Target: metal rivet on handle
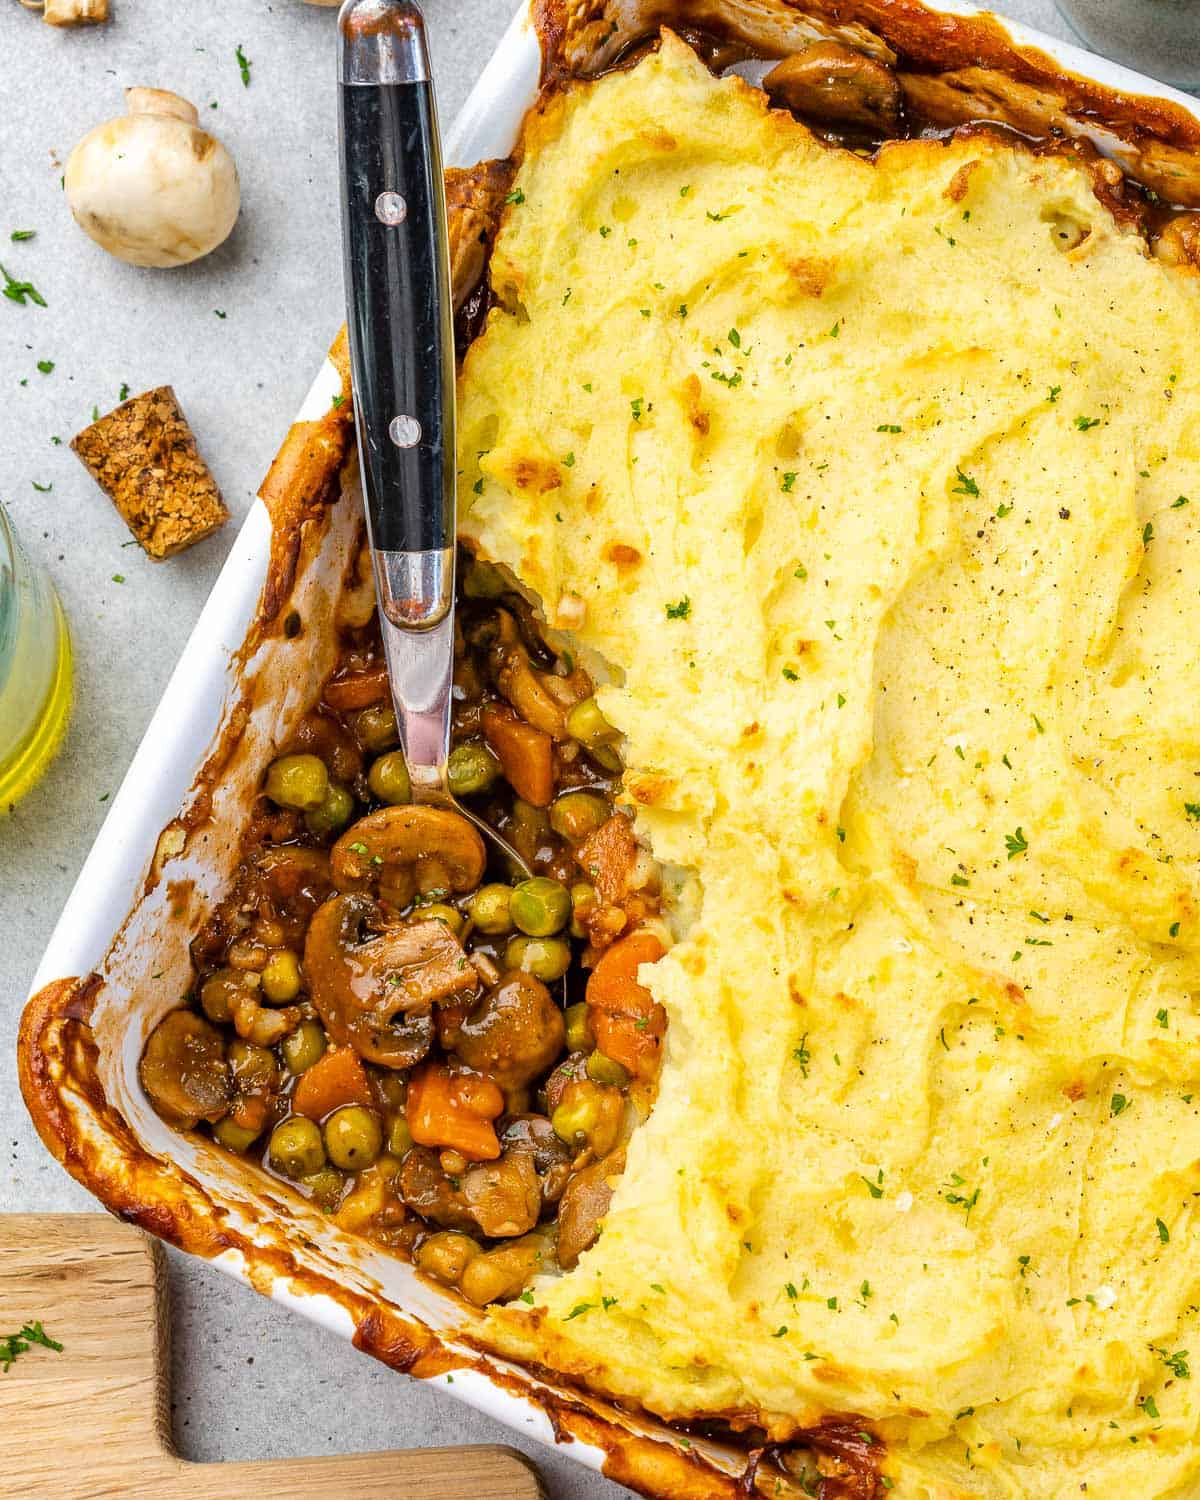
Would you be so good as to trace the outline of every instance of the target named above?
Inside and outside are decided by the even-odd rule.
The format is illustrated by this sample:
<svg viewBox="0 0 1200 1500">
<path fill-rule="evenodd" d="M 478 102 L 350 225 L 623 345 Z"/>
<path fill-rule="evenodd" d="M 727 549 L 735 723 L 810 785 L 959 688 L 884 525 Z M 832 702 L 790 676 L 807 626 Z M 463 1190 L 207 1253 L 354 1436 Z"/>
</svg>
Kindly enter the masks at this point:
<svg viewBox="0 0 1200 1500">
<path fill-rule="evenodd" d="M 407 203 L 402 195 L 393 191 L 383 191 L 376 197 L 374 208 L 376 218 L 385 225 L 393 227 L 403 223 L 407 214 Z"/>
<path fill-rule="evenodd" d="M 417 445 L 422 435 L 421 423 L 415 418 L 407 415 L 396 415 L 389 424 L 388 433 L 395 445 L 403 449 L 408 449 Z"/>
</svg>

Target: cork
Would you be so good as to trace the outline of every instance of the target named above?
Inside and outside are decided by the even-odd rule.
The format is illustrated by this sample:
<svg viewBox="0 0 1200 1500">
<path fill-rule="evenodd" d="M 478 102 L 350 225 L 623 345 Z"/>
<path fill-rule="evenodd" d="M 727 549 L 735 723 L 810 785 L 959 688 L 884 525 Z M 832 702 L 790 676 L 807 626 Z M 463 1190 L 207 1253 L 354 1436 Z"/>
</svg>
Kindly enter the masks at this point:
<svg viewBox="0 0 1200 1500">
<path fill-rule="evenodd" d="M 226 522 L 229 514 L 218 488 L 200 454 L 190 428 L 170 386 L 162 386 L 129 399 L 78 434 L 70 445 L 111 500 L 142 548 L 155 560 L 164 559 L 202 539 Z"/>
</svg>

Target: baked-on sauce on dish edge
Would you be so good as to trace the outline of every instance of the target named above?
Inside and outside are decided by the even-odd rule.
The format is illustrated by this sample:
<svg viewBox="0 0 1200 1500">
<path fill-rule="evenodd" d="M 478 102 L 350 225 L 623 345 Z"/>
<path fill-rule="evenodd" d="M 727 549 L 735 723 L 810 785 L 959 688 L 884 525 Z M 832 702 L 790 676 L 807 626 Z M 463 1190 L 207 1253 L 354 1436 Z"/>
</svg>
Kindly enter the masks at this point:
<svg viewBox="0 0 1200 1500">
<path fill-rule="evenodd" d="M 44 1137 L 109 1204 L 203 1254 L 237 1245 L 265 1279 L 285 1266 L 350 1309 L 364 1347 L 419 1374 L 462 1363 L 462 1340 L 517 1362 L 492 1377 L 538 1390 L 561 1426 L 609 1449 L 609 1471 L 651 1494 L 730 1494 L 729 1443 L 748 1453 L 739 1489 L 832 1495 L 1183 1494 L 1199 1473 L 1190 1380 L 1189 1218 L 1200 1128 L 1190 1089 L 1194 695 L 1179 619 L 1189 597 L 1196 416 L 1195 123 L 1171 105 L 1112 95 L 1011 47 L 996 23 L 890 4 L 805 14 L 787 6 L 541 15 L 547 83 L 513 160 L 450 177 L 460 340 L 460 529 L 468 547 L 455 731 L 466 794 L 518 838 L 542 880 L 514 889 L 455 828 L 428 829 L 403 800 L 361 567 L 348 544 L 343 603 L 321 619 L 296 607 L 347 455 L 344 412 L 295 428 L 264 491 L 277 525 L 262 615 L 243 651 L 308 649 L 314 691 L 255 763 L 220 891 L 196 907 L 189 999 L 151 1034 L 140 1076 L 165 1117 L 257 1160 L 281 1231 L 270 1250 L 196 1222 L 206 1193 L 113 1121 L 104 1150 L 83 1142 L 65 1094 L 105 1112 L 88 1022 L 104 1000 L 96 982 L 42 993 L 25 1018 L 22 1080 Z M 445 1347 L 412 1317 L 289 1256 L 314 1208 L 480 1306 Z M 241 702 L 178 828 L 184 847 L 209 824 L 254 705 Z M 1078 137 L 1083 121 L 1127 140 L 1131 180 Z M 602 1397 L 671 1420 L 685 1436 L 668 1449 Z M 767 56 L 766 93 L 725 69 Z"/>
</svg>

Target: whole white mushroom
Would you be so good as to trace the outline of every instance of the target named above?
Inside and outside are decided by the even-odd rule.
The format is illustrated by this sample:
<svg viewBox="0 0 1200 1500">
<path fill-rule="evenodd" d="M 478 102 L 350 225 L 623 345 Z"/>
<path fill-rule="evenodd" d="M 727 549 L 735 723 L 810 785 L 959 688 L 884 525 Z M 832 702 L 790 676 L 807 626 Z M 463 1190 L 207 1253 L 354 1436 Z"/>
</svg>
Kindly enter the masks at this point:
<svg viewBox="0 0 1200 1500">
<path fill-rule="evenodd" d="M 239 214 L 240 192 L 236 166 L 224 145 L 200 126 L 197 111 L 190 102 L 169 91 L 134 86 L 126 91 L 127 113 L 93 129 L 72 151 L 65 170 L 65 193 L 74 219 L 97 244 L 119 259 L 140 266 L 167 267 L 189 263 L 212 251 L 228 237 Z"/>
</svg>

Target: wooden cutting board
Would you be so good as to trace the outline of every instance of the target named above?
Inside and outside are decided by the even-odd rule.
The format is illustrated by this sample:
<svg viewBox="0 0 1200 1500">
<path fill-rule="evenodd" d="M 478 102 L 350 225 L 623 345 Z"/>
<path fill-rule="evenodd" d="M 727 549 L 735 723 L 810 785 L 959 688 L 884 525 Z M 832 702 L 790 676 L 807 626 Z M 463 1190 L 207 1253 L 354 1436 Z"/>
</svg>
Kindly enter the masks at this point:
<svg viewBox="0 0 1200 1500">
<path fill-rule="evenodd" d="M 192 1464 L 172 1452 L 169 1421 L 167 1318 L 162 1253 L 156 1241 L 106 1215 L 0 1215 L 0 1339 L 36 1319 L 63 1348 L 61 1353 L 34 1345 L 0 1375 L 0 1492 L 40 1500 L 99 1500 L 136 1495 L 183 1500 L 399 1500 L 544 1500 L 534 1467 L 514 1450 L 493 1446 L 407 1450 L 314 1458 L 214 1464 Z"/>
</svg>

